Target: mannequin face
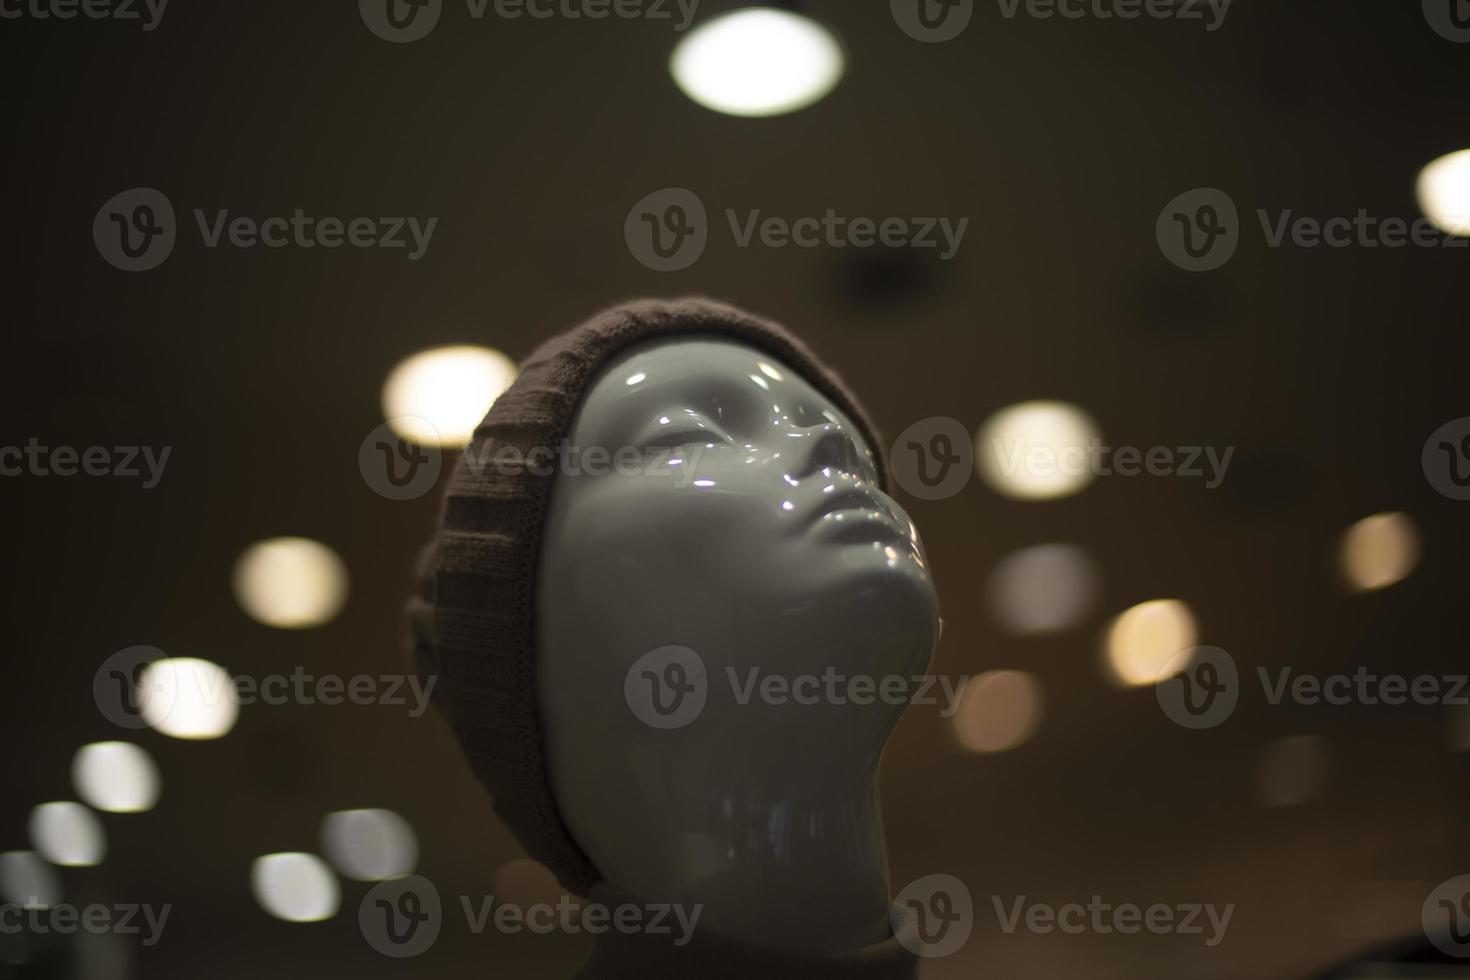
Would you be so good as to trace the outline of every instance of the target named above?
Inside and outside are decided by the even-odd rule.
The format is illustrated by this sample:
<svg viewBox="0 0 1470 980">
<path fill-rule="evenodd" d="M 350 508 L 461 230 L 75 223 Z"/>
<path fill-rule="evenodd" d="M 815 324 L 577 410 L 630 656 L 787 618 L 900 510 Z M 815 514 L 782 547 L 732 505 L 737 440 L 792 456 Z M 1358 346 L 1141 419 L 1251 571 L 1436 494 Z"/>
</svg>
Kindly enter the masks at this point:
<svg viewBox="0 0 1470 980">
<path fill-rule="evenodd" d="M 845 684 L 851 678 L 911 677 L 924 671 L 936 637 L 937 603 L 917 531 L 897 503 L 877 488 L 874 456 L 852 421 L 790 367 L 737 341 L 698 338 L 655 341 L 626 353 L 605 367 L 586 392 L 568 439 L 577 451 L 631 447 L 651 451 L 637 465 L 596 476 L 562 470 L 554 479 L 541 555 L 537 613 L 538 689 L 554 795 L 573 835 L 610 882 L 649 893 L 744 867 L 819 862 L 835 841 L 841 808 L 869 795 L 877 758 L 903 707 Z M 651 726 L 634 706 L 639 691 L 670 705 L 676 685 L 703 682 L 706 697 L 696 716 L 673 728 Z M 871 843 L 846 842 L 838 861 L 872 862 Z M 688 649 L 677 668 L 649 653 L 671 645 Z M 836 676 L 835 688 L 798 680 Z"/>
</svg>

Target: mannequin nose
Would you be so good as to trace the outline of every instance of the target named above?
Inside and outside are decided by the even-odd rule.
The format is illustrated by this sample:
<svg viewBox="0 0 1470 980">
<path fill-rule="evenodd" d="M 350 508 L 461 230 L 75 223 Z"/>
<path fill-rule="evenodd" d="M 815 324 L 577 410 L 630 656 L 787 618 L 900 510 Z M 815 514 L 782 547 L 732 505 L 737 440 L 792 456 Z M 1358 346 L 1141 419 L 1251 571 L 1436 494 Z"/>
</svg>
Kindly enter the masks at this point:
<svg viewBox="0 0 1470 980">
<path fill-rule="evenodd" d="M 832 469 L 860 478 L 864 476 L 861 452 L 850 434 L 839 424 L 829 423 L 799 430 L 800 438 L 798 455 L 801 476 Z"/>
</svg>

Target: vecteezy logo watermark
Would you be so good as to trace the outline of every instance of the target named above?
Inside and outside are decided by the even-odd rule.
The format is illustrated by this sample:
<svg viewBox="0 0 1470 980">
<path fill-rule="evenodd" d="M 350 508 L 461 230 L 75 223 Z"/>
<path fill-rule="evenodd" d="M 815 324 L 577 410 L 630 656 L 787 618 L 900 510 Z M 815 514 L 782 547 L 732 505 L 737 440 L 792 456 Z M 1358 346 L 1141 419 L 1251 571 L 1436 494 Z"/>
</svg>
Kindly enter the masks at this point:
<svg viewBox="0 0 1470 980">
<path fill-rule="evenodd" d="M 1462 875 L 1450 879 L 1437 886 L 1426 898 L 1421 911 L 1421 922 L 1426 936 L 1436 948 L 1447 955 L 1457 958 L 1470 958 L 1470 875 Z"/>
<path fill-rule="evenodd" d="M 1223 25 L 1233 0 L 996 0 L 1006 20 L 1014 19 L 1021 10 L 1033 19 L 1049 19 L 1056 17 L 1071 20 L 1089 19 L 1106 20 L 1134 20 L 1142 18 L 1187 22 L 1204 21 L 1206 32 L 1214 32 Z"/>
<path fill-rule="evenodd" d="M 425 683 L 415 674 L 352 675 L 309 674 L 299 665 L 289 674 L 231 675 L 227 671 L 192 669 L 199 662 L 173 660 L 156 647 L 141 645 L 123 649 L 106 658 L 94 674 L 92 689 L 95 702 L 103 716 L 120 727 L 133 730 L 165 723 L 176 711 L 198 712 L 230 702 L 237 706 L 339 705 L 407 707 L 410 718 L 421 717 L 430 705 L 438 676 L 430 676 Z"/>
<path fill-rule="evenodd" d="M 520 19 L 545 20 L 555 19 L 600 21 L 611 17 L 626 20 L 670 21 L 675 32 L 682 32 L 690 26 L 697 12 L 699 0 L 465 0 L 466 11 L 472 20 L 482 20 L 492 11 L 497 18 L 514 21 Z M 425 38 L 437 25 L 443 12 L 444 0 L 359 0 L 359 11 L 365 25 L 378 37 L 394 43 L 407 43 Z"/>
<path fill-rule="evenodd" d="M 970 891 L 961 879 L 948 874 L 932 874 L 916 880 L 901 890 L 891 903 L 890 918 L 895 938 L 909 951 L 922 958 L 942 958 L 959 951 L 968 941 L 974 928 L 974 906 Z"/>
<path fill-rule="evenodd" d="M 758 665 L 742 671 L 729 665 L 723 674 L 735 705 L 746 706 L 755 701 L 768 706 L 868 706 L 879 702 L 890 705 L 939 706 L 941 717 L 950 718 L 958 708 L 959 693 L 968 677 L 933 675 L 847 675 L 830 666 L 820 674 L 807 673 L 792 676 L 765 672 Z M 696 720 L 705 709 L 711 683 L 703 659 L 689 647 L 670 645 L 646 653 L 631 665 L 624 678 L 624 698 L 635 717 L 651 727 L 664 730 L 684 727 Z"/>
<path fill-rule="evenodd" d="M 964 423 L 949 417 L 931 417 L 912 424 L 897 437 L 890 453 L 890 466 L 897 484 L 915 498 L 925 500 L 945 499 L 958 493 L 967 485 L 974 471 L 973 443 Z"/>
<path fill-rule="evenodd" d="M 390 500 L 406 500 L 421 497 L 436 485 L 442 469 L 442 454 L 437 446 L 417 443 L 399 434 L 405 418 L 387 420 L 371 431 L 359 447 L 358 464 L 365 481 L 373 491 Z M 412 418 L 413 431 L 434 431 L 431 423 L 424 419 Z"/>
<path fill-rule="evenodd" d="M 1446 497 L 1457 500 L 1470 500 L 1470 416 L 1450 420 L 1434 431 L 1425 443 L 1421 455 L 1421 464 L 1427 480 L 1434 489 Z"/>
<path fill-rule="evenodd" d="M 705 706 L 708 694 L 708 679 L 704 662 L 695 651 L 685 646 L 669 645 L 650 651 L 634 662 L 625 675 L 624 692 L 626 703 L 637 718 L 650 727 L 663 730 L 682 728 L 698 718 Z"/>
<path fill-rule="evenodd" d="M 93 237 L 100 254 L 110 264 L 125 271 L 135 272 L 153 269 L 166 260 L 173 250 L 177 235 L 176 221 L 172 204 L 164 194 L 152 188 L 138 187 L 121 192 L 104 203 L 94 218 Z"/>
<path fill-rule="evenodd" d="M 633 257 L 649 269 L 660 272 L 678 271 L 693 265 L 702 255 L 708 243 L 709 225 L 705 208 L 701 199 L 691 191 L 683 188 L 667 188 L 648 195 L 636 203 L 627 215 L 624 228 L 625 241 Z"/>
<path fill-rule="evenodd" d="M 159 26 L 169 0 L 0 0 L 0 19 L 69 20 L 81 16 L 94 20 L 140 21 L 145 32 L 151 32 Z"/>
<path fill-rule="evenodd" d="M 1206 187 L 1184 192 L 1166 204 L 1156 220 L 1156 236 L 1160 249 L 1169 261 L 1186 271 L 1207 271 L 1220 267 L 1232 257 L 1239 243 L 1240 233 L 1237 213 L 1233 200 L 1221 190 Z"/>
<path fill-rule="evenodd" d="M 555 903 L 544 902 L 524 905 L 499 899 L 494 895 L 460 895 L 457 900 L 469 932 L 481 936 L 489 927 L 506 934 L 588 933 L 595 935 L 610 932 L 666 937 L 677 948 L 690 943 L 703 911 L 703 905 L 686 906 L 671 903 L 633 904 L 580 903 L 563 894 Z M 415 875 L 382 882 L 367 893 L 359 908 L 358 924 L 369 945 L 385 956 L 407 958 L 425 953 L 439 938 L 446 918 L 439 892 L 429 880 Z"/>
<path fill-rule="evenodd" d="M 83 932 L 94 935 L 141 935 L 143 947 L 152 947 L 160 941 L 172 908 L 170 904 L 155 906 L 148 904 L 122 903 L 111 905 L 96 903 L 79 906 L 64 904 L 46 906 L 33 897 L 24 904 L 0 903 L 0 934 L 67 935 Z"/>
<path fill-rule="evenodd" d="M 1361 665 L 1353 673 L 1315 674 L 1299 673 L 1287 666 L 1274 669 L 1258 667 L 1256 673 L 1266 704 L 1274 708 L 1287 703 L 1307 708 L 1361 706 L 1470 707 L 1470 674 L 1429 675 L 1378 674 Z M 1176 655 L 1157 677 L 1156 695 L 1163 712 L 1178 725 L 1193 729 L 1213 728 L 1225 722 L 1236 710 L 1243 687 L 1234 659 L 1223 649 L 1208 646 L 1191 648 Z"/>
<path fill-rule="evenodd" d="M 1354 216 L 1340 215 L 1323 218 L 1295 215 L 1292 209 L 1277 210 L 1257 209 L 1256 214 L 1266 246 L 1275 250 L 1289 246 L 1306 249 L 1325 248 L 1453 248 L 1470 248 L 1470 238 L 1437 228 L 1427 216 L 1411 220 L 1399 216 L 1378 217 L 1360 208 Z M 1187 271 L 1209 271 L 1220 267 L 1234 255 L 1242 233 L 1235 203 L 1228 194 L 1214 188 L 1198 188 L 1181 194 L 1166 205 L 1156 221 L 1156 235 L 1161 251 L 1170 262 Z"/>
<path fill-rule="evenodd" d="M 68 446 L 49 447 L 41 445 L 38 438 L 32 436 L 24 446 L 0 446 L 0 477 L 32 476 L 37 478 L 84 476 L 141 479 L 143 490 L 158 486 L 172 451 L 171 445 L 157 449 L 147 446 L 91 446 L 83 448 Z"/>
<path fill-rule="evenodd" d="M 359 12 L 364 23 L 372 33 L 384 40 L 396 43 L 406 43 L 419 40 L 428 35 L 438 23 L 443 11 L 443 0 L 359 0 Z"/>
<path fill-rule="evenodd" d="M 897 25 L 910 37 L 925 43 L 940 43 L 951 40 L 963 33 L 971 21 L 974 11 L 974 0 L 890 0 L 891 13 Z"/>
<path fill-rule="evenodd" d="M 940 260 L 952 260 L 962 244 L 970 218 L 954 220 L 946 217 L 845 217 L 828 208 L 823 216 L 803 216 L 792 219 L 778 216 L 763 216 L 760 209 L 747 210 L 743 215 L 731 208 L 724 212 L 732 239 L 739 249 L 758 245 L 768 248 L 865 248 L 877 246 L 938 250 Z M 624 226 L 625 240 L 631 254 L 644 266 L 659 272 L 679 271 L 693 265 L 704 252 L 711 231 L 704 203 L 695 193 L 683 188 L 666 188 L 641 198 L 628 213 Z"/>
<path fill-rule="evenodd" d="M 1210 646 L 1189 648 L 1177 654 L 1159 675 L 1155 691 L 1161 708 L 1170 719 L 1185 728 L 1196 729 L 1212 728 L 1222 723 L 1232 715 L 1237 705 L 1240 693 L 1239 675 L 1233 658 L 1221 648 Z"/>
<path fill-rule="evenodd" d="M 397 958 L 414 957 L 428 950 L 438 939 L 443 923 L 442 904 L 438 889 L 428 880 L 416 874 L 381 882 L 369 891 L 359 907 L 358 923 L 363 936 L 374 949 L 386 956 Z"/>
<path fill-rule="evenodd" d="M 1458 43 L 1470 43 L 1470 0 L 1421 0 L 1425 18 L 1432 29 L 1443 38 Z"/>
<path fill-rule="evenodd" d="M 194 222 L 204 248 L 214 249 L 224 246 L 245 250 L 259 248 L 337 249 L 345 245 L 355 248 L 408 249 L 407 260 L 416 261 L 426 254 L 438 222 L 438 217 L 315 217 L 296 207 L 290 216 L 269 216 L 262 218 L 231 214 L 230 209 L 193 209 Z M 148 271 L 160 265 L 173 252 L 179 233 L 173 206 L 167 197 L 156 189 L 141 187 L 121 192 L 103 204 L 93 221 L 93 238 L 100 255 L 113 266 L 128 272 Z"/>
</svg>

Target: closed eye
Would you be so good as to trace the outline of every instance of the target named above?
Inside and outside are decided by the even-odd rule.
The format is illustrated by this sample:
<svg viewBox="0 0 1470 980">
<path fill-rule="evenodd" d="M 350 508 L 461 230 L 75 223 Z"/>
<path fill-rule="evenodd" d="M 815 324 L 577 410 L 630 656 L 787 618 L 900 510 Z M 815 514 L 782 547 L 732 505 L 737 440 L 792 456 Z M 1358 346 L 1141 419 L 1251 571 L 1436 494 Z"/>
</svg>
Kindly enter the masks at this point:
<svg viewBox="0 0 1470 980">
<path fill-rule="evenodd" d="M 729 441 L 729 436 L 717 424 L 705 419 L 692 410 L 685 410 L 674 414 L 660 416 L 646 430 L 640 444 L 647 448 L 676 448 L 693 444 L 710 444 Z"/>
</svg>

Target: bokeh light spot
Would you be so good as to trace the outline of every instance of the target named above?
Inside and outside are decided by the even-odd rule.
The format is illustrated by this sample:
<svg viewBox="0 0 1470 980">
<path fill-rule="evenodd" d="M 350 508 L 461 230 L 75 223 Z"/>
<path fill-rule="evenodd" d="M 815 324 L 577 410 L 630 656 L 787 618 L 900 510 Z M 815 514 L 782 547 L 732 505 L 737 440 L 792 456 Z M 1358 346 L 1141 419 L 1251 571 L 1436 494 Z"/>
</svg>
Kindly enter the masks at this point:
<svg viewBox="0 0 1470 980">
<path fill-rule="evenodd" d="M 329 866 L 315 855 L 304 853 L 277 853 L 258 857 L 251 867 L 251 882 L 253 894 L 264 910 L 274 917 L 290 922 L 315 922 L 329 919 L 335 915 L 340 905 L 340 887 Z"/>
<path fill-rule="evenodd" d="M 1179 653 L 1197 644 L 1198 632 L 1196 621 L 1189 607 L 1182 601 L 1171 599 L 1157 599 L 1138 604 L 1119 614 L 1108 627 L 1105 644 L 1106 659 L 1114 680 L 1123 686 L 1146 686 L 1155 684 L 1164 670 Z"/>
<path fill-rule="evenodd" d="M 310 538 L 280 537 L 252 544 L 239 558 L 234 569 L 233 588 L 236 599 L 247 614 L 263 624 L 284 629 L 296 629 L 320 626 L 334 618 L 345 603 L 348 591 L 348 576 L 345 564 L 331 548 Z"/>
<path fill-rule="evenodd" d="M 1060 401 L 1032 401 L 1013 405 L 993 414 L 982 426 L 976 436 L 976 470 L 995 491 L 1015 499 L 1032 500 L 1052 499 L 1077 493 L 1095 478 L 1093 447 L 1101 442 L 1101 432 L 1091 417 L 1075 406 Z"/>
<path fill-rule="evenodd" d="M 1040 726 L 1042 714 L 1042 688 L 1031 674 L 1014 670 L 999 670 L 980 674 L 967 680 L 962 687 L 953 721 L 955 737 L 966 750 L 979 753 L 997 753 L 1017 748 L 1031 738 Z"/>
<path fill-rule="evenodd" d="M 1413 521 L 1405 513 L 1377 513 L 1353 524 L 1344 534 L 1341 547 L 1342 570 L 1351 588 L 1357 591 L 1370 591 L 1384 588 L 1402 581 L 1417 564 L 1420 551 L 1420 537 Z"/>
<path fill-rule="evenodd" d="M 694 29 L 677 45 L 669 67 L 677 85 L 690 99 L 707 108 L 730 115 L 758 117 L 794 112 L 820 100 L 835 88 L 844 73 L 845 59 L 841 45 L 826 27 L 808 18 L 779 9 L 747 8 L 715 17 Z"/>
</svg>

